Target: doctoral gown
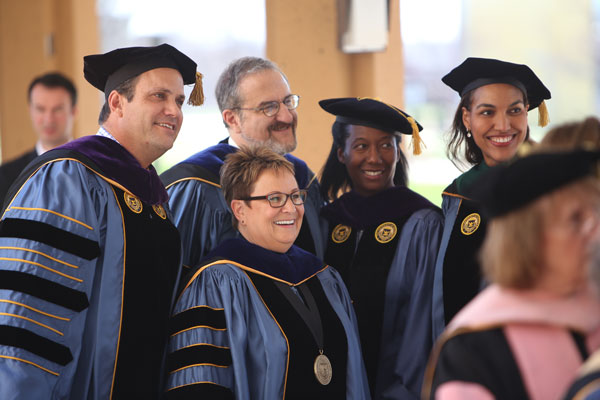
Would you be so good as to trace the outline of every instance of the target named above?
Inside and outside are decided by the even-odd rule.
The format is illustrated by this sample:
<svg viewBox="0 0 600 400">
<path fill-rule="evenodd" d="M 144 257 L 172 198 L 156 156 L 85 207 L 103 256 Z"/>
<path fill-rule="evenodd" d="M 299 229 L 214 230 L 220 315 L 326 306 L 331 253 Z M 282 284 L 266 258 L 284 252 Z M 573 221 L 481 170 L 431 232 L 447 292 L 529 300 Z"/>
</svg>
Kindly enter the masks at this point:
<svg viewBox="0 0 600 400">
<path fill-rule="evenodd" d="M 161 174 L 161 178 L 169 194 L 169 204 L 174 216 L 174 222 L 180 232 L 183 246 L 183 263 L 188 269 L 195 266 L 217 245 L 226 239 L 236 237 L 237 232 L 232 225 L 232 215 L 221 191 L 219 172 L 227 155 L 238 150 L 224 141 L 194 155 Z M 323 233 L 324 228 L 317 214 L 324 203 L 319 190 L 319 184 L 314 175 L 305 162 L 287 153 L 286 158 L 293 163 L 299 188 L 309 190 L 305 205 L 304 221 L 296 245 L 322 258 L 324 251 Z"/>
<path fill-rule="evenodd" d="M 340 272 L 348 288 L 357 316 L 362 349 L 372 394 L 374 399 L 418 399 L 429 352 L 434 342 L 431 316 L 433 276 L 434 266 L 442 231 L 442 217 L 439 208 L 408 188 L 399 186 L 388 189 L 370 197 L 363 197 L 351 191 L 322 209 L 322 215 L 329 223 L 329 233 L 325 261 Z"/>
<path fill-rule="evenodd" d="M 600 400 L 600 351 L 597 351 L 591 355 L 581 369 L 580 369 L 578 377 L 568 390 L 564 400 Z"/>
<path fill-rule="evenodd" d="M 325 265 L 311 254 L 294 245 L 284 254 L 270 251 L 248 242 L 243 237 L 225 240 L 210 253 L 207 260 L 193 272 L 177 302 L 172 320 L 168 362 L 169 373 L 167 399 L 207 398 L 236 399 L 369 399 L 368 390 L 352 306 L 344 284 L 336 271 Z M 301 285 L 309 289 L 317 304 L 324 335 L 323 350 L 331 362 L 333 375 L 329 385 L 320 385 L 314 374 L 314 362 L 319 352 L 319 347 L 309 328 L 284 294 L 284 290 L 293 296 L 299 296 Z"/>
<path fill-rule="evenodd" d="M 460 312 L 450 324 L 433 350 L 425 381 L 423 398 L 446 400 L 477 398 L 482 399 L 561 399 L 576 376 L 579 368 L 590 353 L 598 349 L 600 342 L 600 302 L 588 292 L 566 297 L 561 297 L 534 290 L 505 289 L 491 284 Z"/>
<path fill-rule="evenodd" d="M 435 273 L 433 291 L 434 295 L 432 311 L 434 336 L 439 337 L 449 322 L 459 311 L 463 307 L 478 294 L 483 285 L 482 275 L 478 258 L 478 252 L 485 237 L 487 219 L 479 203 L 469 198 L 466 193 L 482 173 L 489 168 L 483 163 L 473 167 L 456 179 L 442 193 L 442 209 L 444 216 L 444 229 L 435 268 Z"/>
<path fill-rule="evenodd" d="M 63 399 L 158 398 L 164 387 L 163 371 L 168 331 L 167 327 L 180 270 L 180 244 L 178 232 L 166 214 L 167 195 L 154 168 L 143 169 L 132 155 L 114 140 L 96 135 L 82 138 L 42 155 L 22 174 L 9 191 L 8 205 L 0 223 L 0 399 Z"/>
</svg>

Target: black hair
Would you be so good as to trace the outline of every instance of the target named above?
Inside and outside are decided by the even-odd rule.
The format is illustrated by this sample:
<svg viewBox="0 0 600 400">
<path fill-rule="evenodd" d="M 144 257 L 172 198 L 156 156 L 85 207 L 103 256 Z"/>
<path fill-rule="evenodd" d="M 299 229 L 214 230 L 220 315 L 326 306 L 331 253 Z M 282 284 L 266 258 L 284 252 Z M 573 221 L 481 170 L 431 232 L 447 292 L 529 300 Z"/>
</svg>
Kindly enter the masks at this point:
<svg viewBox="0 0 600 400">
<path fill-rule="evenodd" d="M 77 91 L 74 85 L 70 79 L 60 73 L 56 72 L 51 72 L 35 77 L 31 82 L 28 89 L 28 102 L 32 101 L 31 100 L 31 94 L 34 87 L 39 84 L 44 86 L 48 88 L 62 88 L 66 90 L 69 94 L 71 98 L 71 105 L 74 106 L 77 104 Z"/>
<path fill-rule="evenodd" d="M 336 200 L 340 191 L 345 192 L 352 189 L 352 182 L 348 173 L 345 165 L 338 160 L 338 149 L 345 149 L 346 140 L 349 136 L 349 124 L 336 121 L 332 127 L 333 143 L 328 157 L 325 164 L 320 172 L 320 190 L 323 197 L 330 201 Z M 394 178 L 394 186 L 406 186 L 408 182 L 408 164 L 405 156 L 402 151 L 399 151 L 399 157 L 396 166 Z M 401 140 L 400 134 L 396 133 L 394 135 L 398 147 Z"/>
</svg>

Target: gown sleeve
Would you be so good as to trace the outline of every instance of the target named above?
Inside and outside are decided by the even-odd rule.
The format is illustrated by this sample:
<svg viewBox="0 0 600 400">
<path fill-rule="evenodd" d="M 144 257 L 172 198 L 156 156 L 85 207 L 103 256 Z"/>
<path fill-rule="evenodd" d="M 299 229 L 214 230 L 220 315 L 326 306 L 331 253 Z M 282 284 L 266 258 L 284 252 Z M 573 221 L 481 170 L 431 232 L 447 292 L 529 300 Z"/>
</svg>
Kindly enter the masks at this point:
<svg viewBox="0 0 600 400">
<path fill-rule="evenodd" d="M 233 270 L 228 264 L 215 266 L 208 265 L 195 272 L 178 300 L 171 323 L 167 362 L 168 380 L 167 399 L 191 398 L 250 399 L 249 375 L 254 371 L 247 371 L 245 367 L 248 363 L 246 359 L 247 349 L 250 345 L 248 329 L 246 324 L 249 304 L 245 301 L 247 288 L 242 282 L 239 274 L 229 273 Z"/>
<path fill-rule="evenodd" d="M 166 188 L 169 195 L 169 204 L 173 217 L 173 221 L 180 233 L 183 251 L 183 264 L 187 271 L 199 264 L 201 260 L 211 250 L 226 239 L 236 237 L 237 233 L 232 224 L 232 217 L 221 191 L 218 185 L 191 178 L 177 182 Z"/>
<path fill-rule="evenodd" d="M 317 179 L 309 169 L 310 184 L 309 182 L 307 199 L 305 203 L 305 219 L 309 226 L 314 243 L 315 249 L 315 254 L 318 258 L 323 259 L 325 254 L 325 250 L 327 242 L 327 232 L 328 226 L 327 221 L 320 217 L 320 210 L 325 205 L 325 201 L 321 195 L 320 190 L 320 185 Z"/>
<path fill-rule="evenodd" d="M 434 342 L 432 331 L 432 291 L 435 262 L 442 233 L 443 221 L 439 210 L 425 209 L 416 212 L 408 219 L 403 228 L 386 286 L 386 303 L 384 309 L 384 322 L 379 370 L 375 397 L 386 399 L 415 399 L 419 398 L 423 377 L 430 351 Z"/>
<path fill-rule="evenodd" d="M 86 320 L 91 312 L 89 308 L 90 299 L 98 293 L 93 284 L 97 275 L 105 268 L 105 264 L 123 261 L 117 255 L 108 261 L 99 249 L 104 249 L 107 231 L 106 214 L 107 191 L 102 188 L 98 178 L 76 161 L 57 161 L 46 164 L 27 180 L 5 210 L 0 223 L 0 399 L 34 399 L 71 398 L 73 385 L 88 378 L 92 371 L 78 371 L 78 364 L 83 363 L 82 344 L 86 335 Z"/>
</svg>

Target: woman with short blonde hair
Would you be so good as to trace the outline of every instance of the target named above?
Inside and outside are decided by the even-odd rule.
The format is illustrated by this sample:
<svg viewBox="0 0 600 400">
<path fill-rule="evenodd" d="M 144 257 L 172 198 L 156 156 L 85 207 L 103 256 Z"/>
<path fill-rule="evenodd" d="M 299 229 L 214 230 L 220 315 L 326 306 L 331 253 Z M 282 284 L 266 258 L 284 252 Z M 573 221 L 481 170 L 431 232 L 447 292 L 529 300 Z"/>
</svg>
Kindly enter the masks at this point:
<svg viewBox="0 0 600 400">
<path fill-rule="evenodd" d="M 228 156 L 220 172 L 223 192 L 232 212 L 239 237 L 226 240 L 213 249 L 188 278 L 175 308 L 169 346 L 168 399 L 294 399 L 369 399 L 367 383 L 351 300 L 338 273 L 313 255 L 293 245 L 301 228 L 306 190 L 298 188 L 292 164 L 282 156 L 265 147 L 243 148 Z"/>
</svg>

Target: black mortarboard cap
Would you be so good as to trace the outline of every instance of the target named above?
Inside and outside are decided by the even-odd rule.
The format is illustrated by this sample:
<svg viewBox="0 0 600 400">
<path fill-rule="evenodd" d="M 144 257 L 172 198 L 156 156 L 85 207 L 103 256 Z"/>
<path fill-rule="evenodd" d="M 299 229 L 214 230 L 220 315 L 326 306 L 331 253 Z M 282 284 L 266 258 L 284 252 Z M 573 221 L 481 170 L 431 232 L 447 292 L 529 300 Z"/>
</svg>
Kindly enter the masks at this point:
<svg viewBox="0 0 600 400">
<path fill-rule="evenodd" d="M 472 199 L 480 202 L 491 218 L 504 215 L 527 205 L 540 197 L 588 175 L 597 174 L 600 157 L 600 152 L 594 151 L 577 150 L 571 152 L 549 153 L 539 153 L 531 154 L 508 163 L 493 167 L 481 175 L 477 181 L 467 189 L 466 194 Z"/>
<path fill-rule="evenodd" d="M 454 90 L 458 92 L 461 97 L 470 91 L 482 86 L 495 83 L 505 83 L 513 85 L 519 88 L 525 92 L 529 101 L 529 110 L 536 109 L 539 105 L 539 124 L 544 127 L 548 122 L 547 111 L 544 100 L 551 98 L 551 94 L 541 81 L 527 65 L 507 62 L 495 59 L 469 57 L 465 61 L 455 68 L 442 78 L 443 82 Z"/>
<path fill-rule="evenodd" d="M 349 97 L 347 98 L 337 98 L 327 99 L 319 101 L 319 105 L 326 111 L 336 116 L 336 121 L 353 125 L 365 126 L 393 133 L 397 132 L 413 136 L 413 154 L 421 154 L 421 139 L 419 133 L 423 128 L 415 119 L 400 109 L 392 105 L 373 98 L 359 97 Z"/>
<path fill-rule="evenodd" d="M 203 103 L 202 84 L 202 75 L 196 71 L 197 65 L 193 60 L 169 44 L 162 44 L 154 47 L 136 47 L 120 48 L 104 54 L 89 55 L 84 57 L 84 77 L 92 85 L 105 93 L 106 99 L 112 90 L 125 81 L 147 71 L 158 68 L 172 68 L 179 71 L 183 79 L 184 84 L 196 84 L 188 102 L 198 106 Z"/>
</svg>

